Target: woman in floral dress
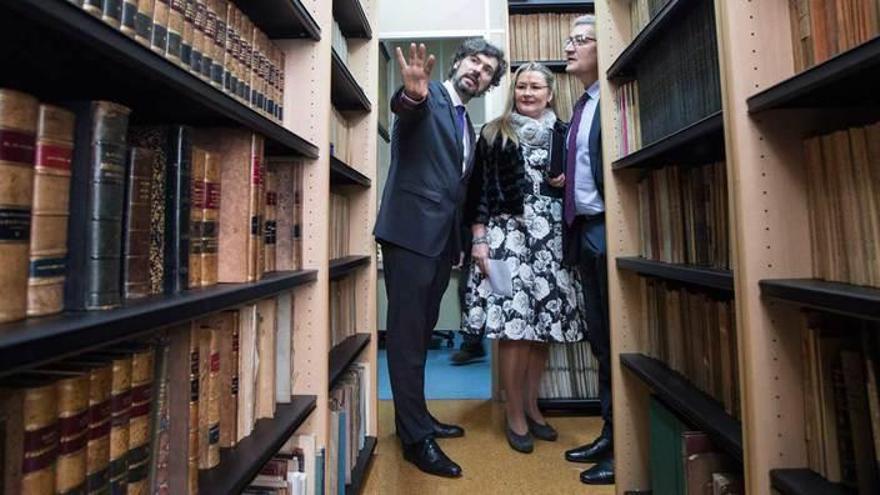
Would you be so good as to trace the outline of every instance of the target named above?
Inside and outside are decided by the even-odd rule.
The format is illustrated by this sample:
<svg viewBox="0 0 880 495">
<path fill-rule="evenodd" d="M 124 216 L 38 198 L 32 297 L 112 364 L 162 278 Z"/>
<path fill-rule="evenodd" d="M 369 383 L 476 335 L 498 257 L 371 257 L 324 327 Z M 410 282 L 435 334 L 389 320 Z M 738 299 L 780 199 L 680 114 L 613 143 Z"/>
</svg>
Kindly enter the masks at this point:
<svg viewBox="0 0 880 495">
<path fill-rule="evenodd" d="M 583 298 L 579 276 L 575 270 L 563 265 L 563 189 L 548 175 L 560 175 L 564 158 L 562 152 L 567 126 L 556 118 L 553 100 L 555 77 L 544 65 L 531 63 L 519 67 L 513 79 L 511 98 L 503 115 L 485 126 L 477 144 L 475 169 L 469 186 L 465 218 L 473 233 L 472 256 L 463 309 L 463 330 L 500 340 L 501 378 L 506 395 L 507 439 L 513 449 L 526 453 L 533 450 L 533 437 L 550 441 L 555 440 L 558 433 L 545 421 L 537 403 L 539 386 L 549 352 L 548 343 L 571 343 L 585 340 L 587 331 L 582 313 Z M 511 274 L 512 297 L 495 293 L 487 277 L 490 260 L 504 260 Z"/>
</svg>

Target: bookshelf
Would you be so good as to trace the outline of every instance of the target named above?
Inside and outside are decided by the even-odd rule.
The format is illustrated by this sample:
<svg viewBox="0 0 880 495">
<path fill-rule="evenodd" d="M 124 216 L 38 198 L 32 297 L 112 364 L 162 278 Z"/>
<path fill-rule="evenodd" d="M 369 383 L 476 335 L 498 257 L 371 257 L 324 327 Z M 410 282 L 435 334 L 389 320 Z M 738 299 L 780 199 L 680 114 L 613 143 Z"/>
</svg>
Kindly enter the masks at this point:
<svg viewBox="0 0 880 495">
<path fill-rule="evenodd" d="M 738 444 L 746 494 L 818 494 L 855 493 L 841 483 L 832 483 L 809 468 L 811 448 L 805 434 L 813 413 L 805 403 L 819 402 L 805 381 L 813 367 L 803 348 L 814 330 L 805 322 L 804 311 L 877 321 L 878 289 L 822 280 L 813 272 L 817 256 L 812 250 L 809 189 L 804 140 L 815 135 L 862 125 L 878 120 L 876 87 L 880 78 L 880 40 L 875 36 L 798 73 L 792 41 L 792 3 L 781 0 L 760 2 L 714 1 L 720 72 L 722 109 L 694 142 L 719 141 L 727 167 L 731 266 L 725 285 L 735 299 L 741 423 L 720 412 L 665 400 L 665 404 L 686 418 L 689 424 L 709 433 L 717 447 L 733 455 Z M 651 487 L 647 389 L 662 398 L 676 386 L 689 384 L 642 354 L 639 326 L 644 304 L 630 256 L 639 249 L 638 193 L 632 185 L 639 162 L 612 161 L 618 147 L 615 132 L 606 132 L 603 149 L 606 160 L 606 198 L 609 203 L 608 234 L 609 262 L 618 268 L 609 270 L 613 354 L 619 363 L 613 374 L 616 439 L 617 493 Z M 600 21 L 599 32 L 602 98 L 614 98 L 617 86 L 635 75 L 633 68 L 644 61 L 646 40 L 655 39 L 674 25 L 672 8 L 681 16 L 700 2 L 670 0 L 640 34 L 631 37 L 627 2 L 604 0 L 595 2 Z M 613 105 L 602 106 L 603 129 L 616 129 L 621 122 Z M 672 394 L 673 399 L 701 397 L 680 389 Z M 660 159 L 646 167 L 661 166 L 666 160 Z M 631 156 L 652 151 L 647 146 Z"/>
<path fill-rule="evenodd" d="M 355 334 L 341 342 L 331 349 L 329 358 L 330 364 L 329 379 L 330 389 L 334 388 L 343 373 L 355 360 L 364 348 L 369 345 L 371 338 L 371 334 Z"/>
<path fill-rule="evenodd" d="M 548 60 L 546 61 L 539 61 L 548 68 L 555 73 L 565 73 L 566 62 L 561 60 Z M 529 62 L 525 61 L 515 61 L 510 64 L 510 72 L 516 72 L 519 68 L 519 67 Z"/>
<path fill-rule="evenodd" d="M 364 447 L 358 457 L 356 465 L 352 473 L 351 483 L 346 485 L 345 491 L 346 495 L 356 495 L 360 493 L 363 484 L 366 480 L 366 475 L 372 459 L 377 443 L 377 437 L 367 437 Z"/>
<path fill-rule="evenodd" d="M 729 271 L 689 265 L 667 263 L 650 260 L 640 257 L 616 257 L 616 263 L 618 270 L 633 272 L 646 276 L 683 283 L 704 288 L 718 290 L 723 292 L 732 293 L 734 289 L 733 274 Z"/>
<path fill-rule="evenodd" d="M 314 434 L 318 451 L 326 449 L 330 440 L 328 395 L 333 385 L 330 367 L 364 362 L 370 366 L 368 383 L 376 385 L 376 270 L 360 269 L 375 265 L 375 245 L 370 230 L 376 211 L 376 115 L 370 102 L 376 101 L 379 49 L 371 31 L 377 15 L 377 0 L 270 0 L 234 2 L 282 50 L 285 63 L 284 119 L 278 123 L 65 0 L 25 0 L 0 5 L 0 56 L 17 68 L 0 74 L 0 86 L 31 93 L 41 101 L 56 104 L 79 99 L 106 99 L 132 108 L 132 124 L 186 124 L 195 128 L 234 127 L 265 136 L 265 155 L 272 163 L 290 161 L 303 168 L 302 205 L 303 270 L 273 272 L 252 283 L 225 283 L 168 296 L 152 296 L 113 310 L 61 314 L 0 325 L 0 377 L 133 339 L 150 336 L 161 329 L 289 292 L 296 306 L 292 327 L 294 377 L 290 401 L 278 401 L 274 415 L 257 421 L 252 433 L 230 448 L 221 450 L 219 466 L 198 472 L 201 493 L 240 493 L 292 434 Z M 356 280 L 357 343 L 343 361 L 334 361 L 330 349 L 329 288 L 331 276 L 348 276 Z M 346 259 L 330 268 L 328 197 L 333 187 L 350 195 L 350 252 L 374 254 Z M 328 127 L 331 105 L 341 98 L 351 121 L 352 164 L 331 159 Z M 377 430 L 375 390 L 366 392 L 369 414 L 367 447 L 360 454 L 350 493 L 357 493 L 375 448 Z M 330 36 L 334 10 L 349 36 L 349 62 L 343 66 L 332 51 Z"/>
<path fill-rule="evenodd" d="M 371 261 L 371 257 L 367 255 L 353 255 L 331 260 L 330 265 L 330 279 L 337 279 L 345 277 L 362 268 L 370 265 Z"/>
<path fill-rule="evenodd" d="M 587 9 L 592 9 L 594 1 L 592 0 L 508 0 L 508 10 L 510 14 L 524 14 L 554 12 L 555 13 L 580 13 Z"/>
<path fill-rule="evenodd" d="M 214 468 L 199 473 L 199 492 L 207 494 L 236 494 L 242 492 L 274 453 L 278 451 L 287 440 L 316 408 L 316 398 L 312 396 L 294 396 L 289 404 L 279 404 L 274 418 L 259 420 L 250 435 L 233 448 L 222 451 L 220 464 Z"/>
<path fill-rule="evenodd" d="M 663 165 L 672 162 L 685 164 L 690 163 L 708 163 L 724 157 L 724 144 L 723 119 L 721 112 L 717 112 L 684 128 L 614 161 L 611 166 L 615 170 L 630 168 L 637 169 L 646 169 Z"/>
</svg>

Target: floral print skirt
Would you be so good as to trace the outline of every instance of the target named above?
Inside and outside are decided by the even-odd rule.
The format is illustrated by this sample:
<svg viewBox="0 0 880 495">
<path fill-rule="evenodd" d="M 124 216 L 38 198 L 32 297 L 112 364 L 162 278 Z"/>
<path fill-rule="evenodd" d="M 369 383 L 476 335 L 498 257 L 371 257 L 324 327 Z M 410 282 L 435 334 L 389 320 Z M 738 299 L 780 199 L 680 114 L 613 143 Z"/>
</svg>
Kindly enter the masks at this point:
<svg viewBox="0 0 880 495">
<path fill-rule="evenodd" d="M 512 277 L 513 297 L 508 297 L 494 293 L 489 282 L 474 262 L 470 263 L 462 317 L 462 329 L 468 333 L 479 334 L 484 330 L 487 338 L 565 343 L 582 341 L 586 338 L 587 330 L 583 315 L 584 301 L 581 282 L 577 270 L 562 266 L 562 199 L 527 193 L 525 197 L 523 215 L 501 215 L 490 218 L 487 231 L 491 259 L 506 261 Z"/>
</svg>

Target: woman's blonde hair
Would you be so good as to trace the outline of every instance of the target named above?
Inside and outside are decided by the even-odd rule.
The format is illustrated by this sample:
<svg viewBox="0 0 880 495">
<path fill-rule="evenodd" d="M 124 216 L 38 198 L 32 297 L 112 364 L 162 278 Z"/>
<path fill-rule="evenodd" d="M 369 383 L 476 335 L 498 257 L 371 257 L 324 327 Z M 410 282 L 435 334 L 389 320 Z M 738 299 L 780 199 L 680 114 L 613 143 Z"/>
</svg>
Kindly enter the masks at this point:
<svg viewBox="0 0 880 495">
<path fill-rule="evenodd" d="M 556 101 L 555 97 L 556 91 L 556 78 L 552 71 L 542 64 L 535 62 L 529 62 L 520 66 L 516 71 L 512 79 L 508 96 L 508 100 L 502 115 L 484 126 L 482 133 L 488 143 L 494 143 L 500 134 L 502 141 L 502 146 L 506 145 L 508 139 L 518 146 L 518 140 L 515 129 L 512 124 L 512 114 L 515 110 L 516 101 L 515 94 L 515 87 L 519 79 L 520 75 L 526 72 L 537 72 L 542 75 L 550 91 L 551 99 L 548 105 L 556 114 L 557 112 Z"/>
</svg>

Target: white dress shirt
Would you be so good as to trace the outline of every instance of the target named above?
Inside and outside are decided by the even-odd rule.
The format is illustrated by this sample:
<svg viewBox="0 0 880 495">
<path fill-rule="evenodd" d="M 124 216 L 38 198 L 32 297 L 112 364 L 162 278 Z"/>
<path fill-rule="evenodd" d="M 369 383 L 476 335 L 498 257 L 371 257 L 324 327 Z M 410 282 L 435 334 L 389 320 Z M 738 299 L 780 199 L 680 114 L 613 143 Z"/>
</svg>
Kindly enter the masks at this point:
<svg viewBox="0 0 880 495">
<path fill-rule="evenodd" d="M 582 115 L 577 137 L 576 156 L 575 209 L 577 215 L 595 215 L 605 212 L 605 204 L 597 189 L 592 172 L 590 156 L 590 133 L 599 99 L 599 82 L 595 81 L 586 91 L 590 98 L 586 101 Z"/>
</svg>

